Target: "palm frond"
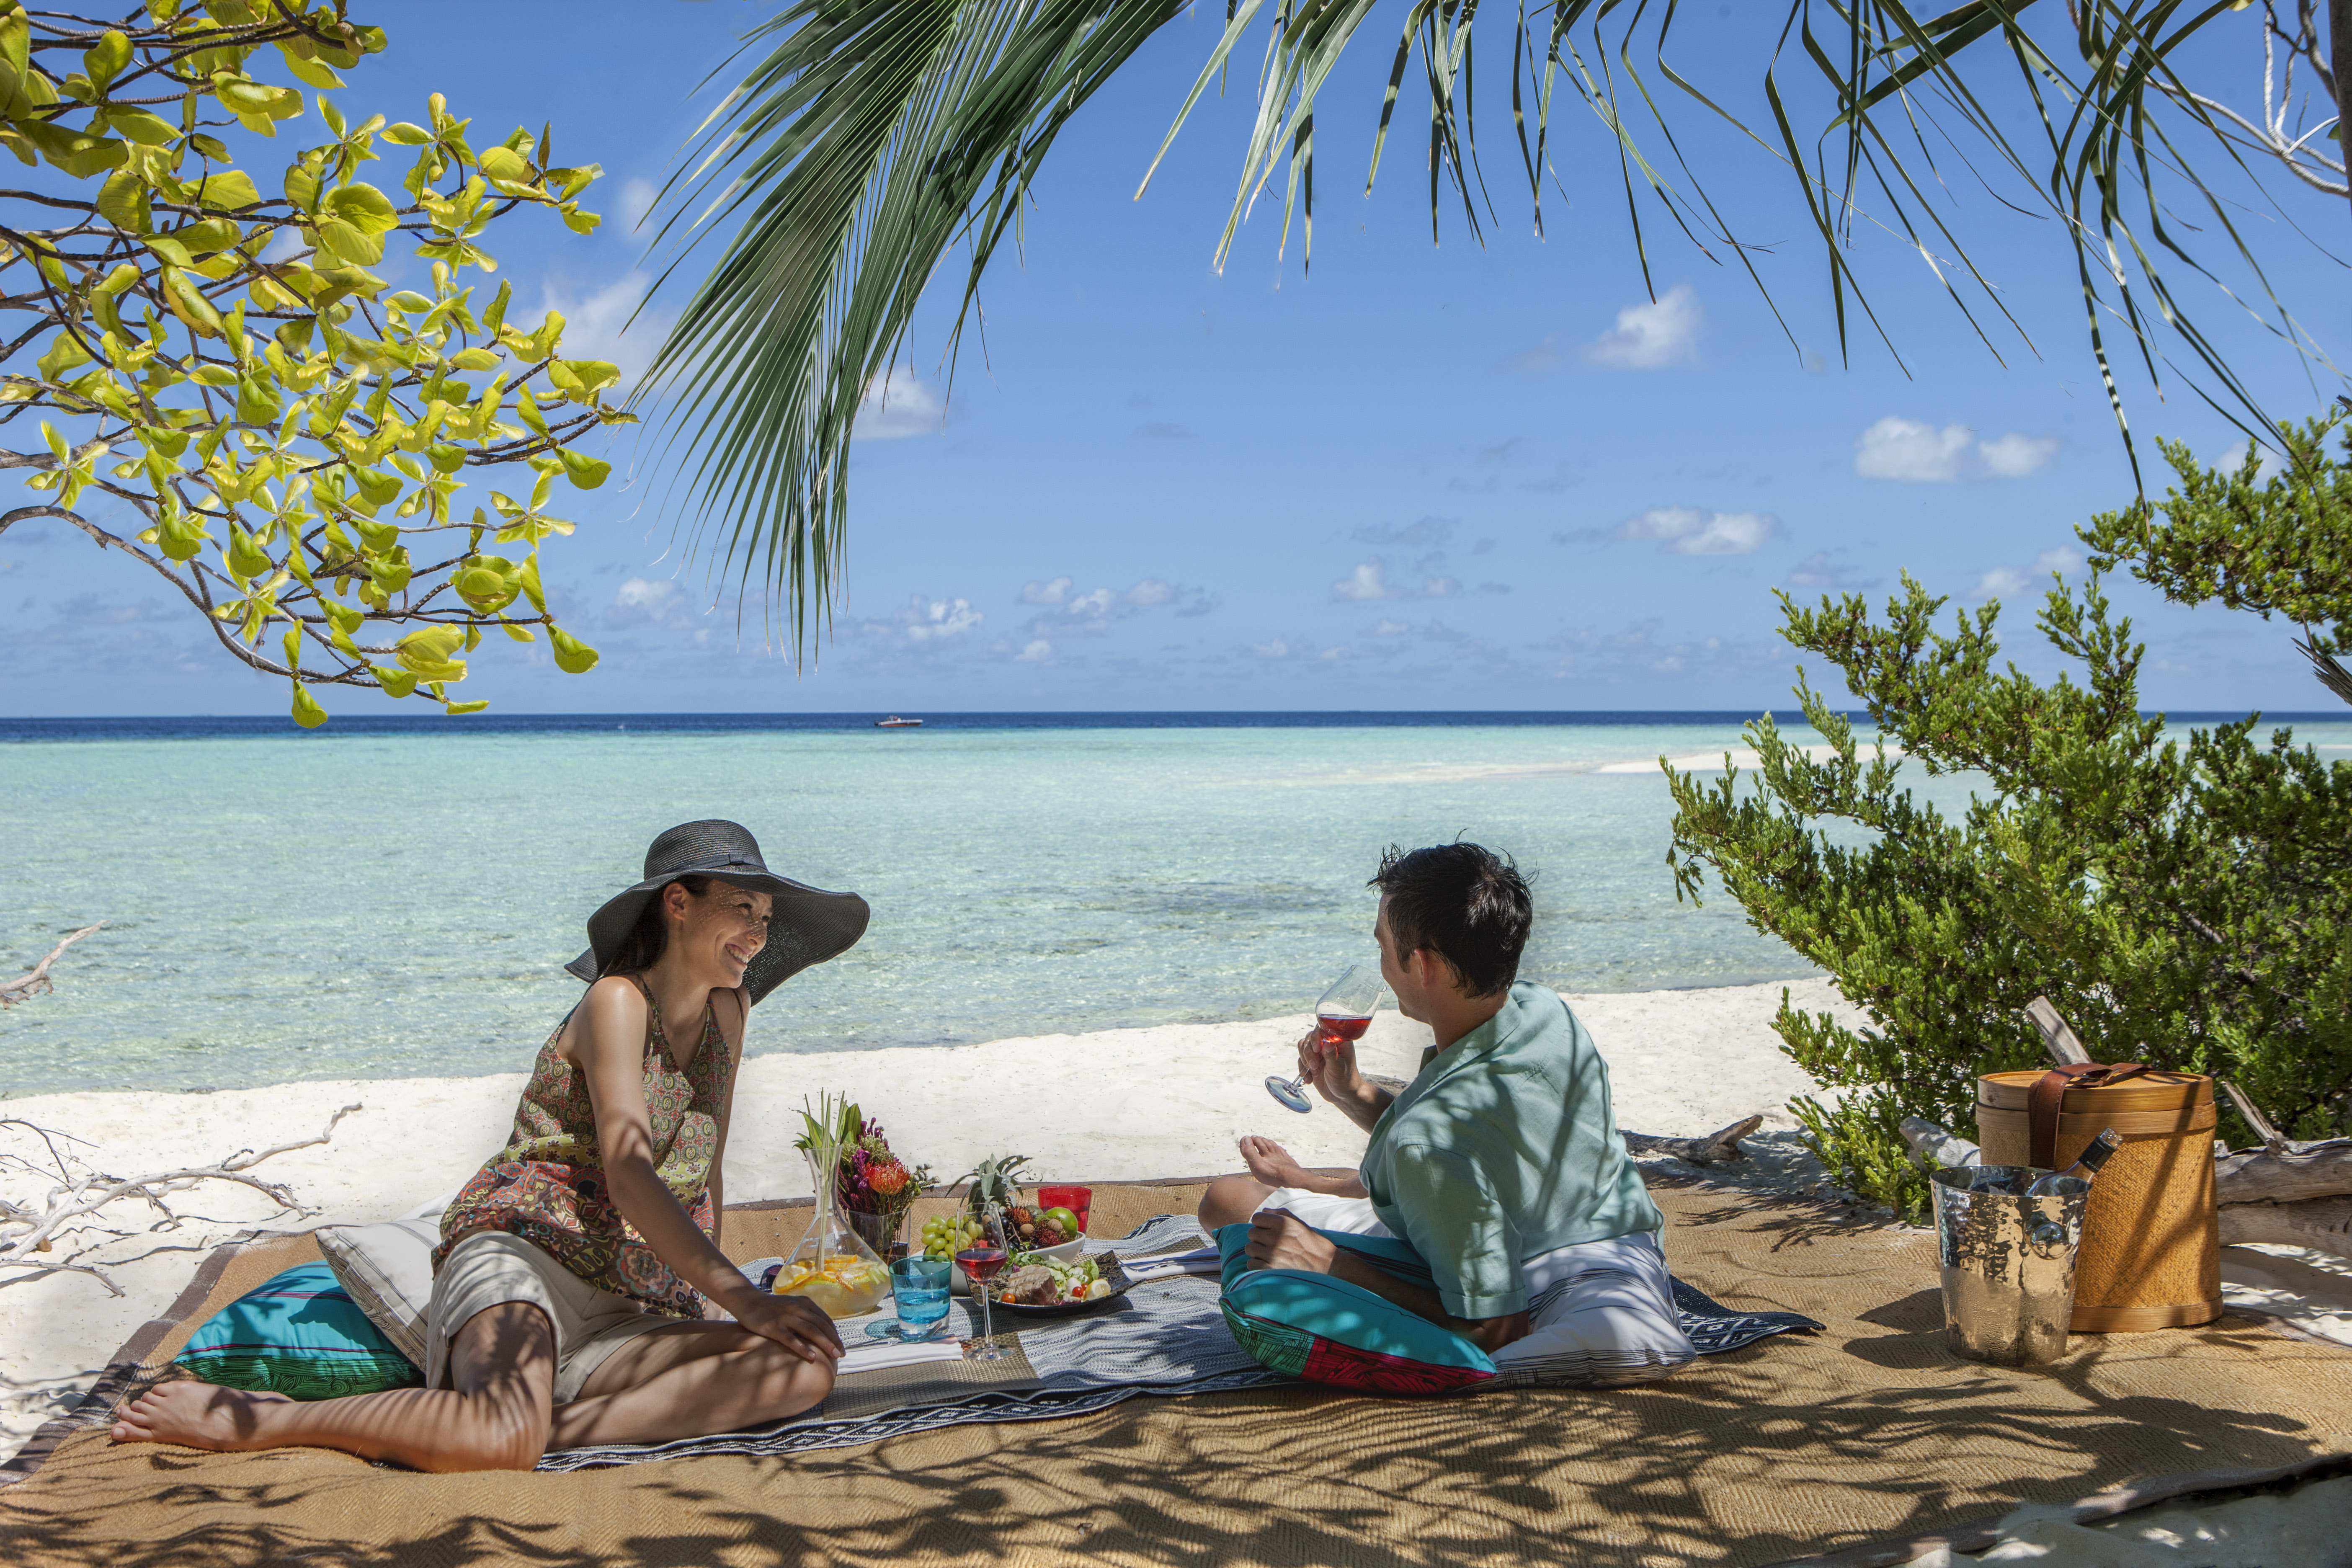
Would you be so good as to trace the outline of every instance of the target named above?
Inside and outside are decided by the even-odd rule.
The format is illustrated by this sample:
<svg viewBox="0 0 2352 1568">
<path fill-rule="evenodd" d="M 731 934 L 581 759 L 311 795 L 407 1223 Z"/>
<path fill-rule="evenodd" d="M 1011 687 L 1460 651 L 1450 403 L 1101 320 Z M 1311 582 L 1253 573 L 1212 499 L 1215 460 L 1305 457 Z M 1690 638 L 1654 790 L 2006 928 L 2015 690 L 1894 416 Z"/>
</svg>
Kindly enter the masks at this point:
<svg viewBox="0 0 2352 1568">
<path fill-rule="evenodd" d="M 2126 450 L 2134 446 L 2112 355 L 2126 352 L 2159 393 L 2175 377 L 2253 437 L 2273 426 L 2243 374 L 2187 307 L 2172 274 L 2207 282 L 2275 340 L 2322 366 L 2325 356 L 2273 291 L 2233 203 L 2268 194 L 2245 152 L 2267 153 L 2326 189 L 2317 128 L 2289 126 L 2268 85 L 2258 122 L 2190 87 L 2189 63 L 2210 75 L 2219 44 L 2257 36 L 2221 26 L 2242 0 L 1969 1 L 1926 16 L 1896 0 L 1790 0 L 1758 68 L 1763 112 L 1752 126 L 1668 58 L 1685 22 L 1678 0 L 1519 0 L 1487 26 L 1512 27 L 1510 114 L 1538 233 L 1546 180 L 1561 189 L 1554 108 L 1580 103 L 1613 159 L 1645 279 L 1652 206 L 1712 261 L 1736 260 L 1779 316 L 1754 253 L 1708 192 L 1675 119 L 1694 113 L 1785 171 L 1818 245 L 1842 356 L 1862 329 L 1902 361 L 1895 334 L 1865 293 L 1857 248 L 1874 234 L 1912 251 L 1990 353 L 2009 338 L 2038 353 L 1971 252 L 1945 159 L 2011 209 L 2050 220 L 2066 236 L 2090 347 Z M 861 399 L 894 363 L 923 287 L 959 237 L 971 247 L 950 362 L 987 265 L 1061 126 L 1180 6 L 1169 0 L 798 0 L 751 38 L 770 45 L 701 139 L 699 167 L 672 183 L 671 212 L 707 204 L 683 235 L 740 226 L 672 331 L 649 384 L 670 384 L 672 432 L 692 454 L 687 475 L 737 564 L 777 591 L 798 647 L 838 572 L 847 492 L 845 458 Z M 1311 262 L 1318 100 L 1381 0 L 1228 0 L 1227 20 L 1144 177 L 1145 185 L 1201 100 L 1263 26 L 1255 112 L 1215 256 L 1221 267 L 1259 197 L 1283 180 L 1281 252 L 1297 218 Z M 1494 218 L 1475 150 L 1475 50 L 1480 0 L 1399 0 L 1401 26 L 1370 133 L 1369 193 L 1411 75 L 1428 111 L 1427 191 L 1433 238 L 1454 205 L 1475 238 Z M 2184 196 L 2262 298 L 2231 294 L 2167 207 Z M 2259 40 L 2317 58 L 2308 18 L 2297 34 L 2272 16 Z M 2220 153 L 2213 180 L 2194 163 Z"/>
<path fill-rule="evenodd" d="M 669 435 L 688 455 L 680 478 L 699 521 L 688 530 L 689 547 L 711 551 L 718 570 L 763 583 L 797 655 L 829 608 L 842 558 L 849 444 L 867 389 L 891 371 L 919 297 L 949 247 L 961 238 L 971 251 L 960 330 L 991 255 L 1017 216 L 1026 186 L 1070 115 L 1178 6 L 1174 0 L 796 0 L 746 39 L 746 53 L 768 47 L 698 137 L 694 163 L 664 189 L 656 243 L 678 246 L 661 278 L 667 283 L 713 229 L 733 223 L 734 236 L 684 305 L 645 381 L 666 399 Z"/>
</svg>

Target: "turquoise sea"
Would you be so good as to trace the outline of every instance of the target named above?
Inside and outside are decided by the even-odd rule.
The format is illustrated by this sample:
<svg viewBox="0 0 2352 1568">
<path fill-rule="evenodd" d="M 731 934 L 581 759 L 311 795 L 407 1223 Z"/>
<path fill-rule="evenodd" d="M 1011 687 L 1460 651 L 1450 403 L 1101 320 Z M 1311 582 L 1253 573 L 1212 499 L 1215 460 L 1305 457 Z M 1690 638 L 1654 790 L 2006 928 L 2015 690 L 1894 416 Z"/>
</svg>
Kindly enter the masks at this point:
<svg viewBox="0 0 2352 1568">
<path fill-rule="evenodd" d="M 466 1075 L 520 1069 L 580 990 L 558 967 L 581 949 L 587 913 L 637 876 L 646 841 L 677 821 L 730 816 L 751 827 L 775 869 L 869 899 L 875 919 L 859 948 L 789 983 L 754 1018 L 753 1050 L 877 1048 L 1303 1011 L 1339 967 L 1371 952 L 1370 876 L 1383 847 L 1467 837 L 1511 852 L 1533 878 L 1539 914 L 1525 972 L 1568 990 L 1630 990 L 1755 982 L 1811 973 L 1791 951 L 1750 931 L 1729 900 L 1677 905 L 1664 864 L 1671 801 L 1654 762 L 1736 747 L 1742 715 L 968 715 L 890 732 L 863 716 L 345 722 L 310 735 L 274 721 L 0 721 L 0 971 L 22 973 L 66 930 L 108 921 L 58 963 L 56 992 L 0 1014 L 0 1097 L 82 1089 L 214 1089 L 303 1079 Z M 2352 743 L 2352 727 L 2336 722 L 2310 739 Z"/>
</svg>

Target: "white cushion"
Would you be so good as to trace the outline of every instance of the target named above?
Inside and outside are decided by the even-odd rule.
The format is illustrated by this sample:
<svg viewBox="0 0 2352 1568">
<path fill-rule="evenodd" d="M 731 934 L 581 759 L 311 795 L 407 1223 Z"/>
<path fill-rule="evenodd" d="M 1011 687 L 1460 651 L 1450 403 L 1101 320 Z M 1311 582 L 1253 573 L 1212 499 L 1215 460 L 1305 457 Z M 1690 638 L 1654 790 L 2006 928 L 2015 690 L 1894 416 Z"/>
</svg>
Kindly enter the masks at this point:
<svg viewBox="0 0 2352 1568">
<path fill-rule="evenodd" d="M 328 1227 L 316 1233 L 320 1251 L 343 1287 L 366 1315 L 406 1357 L 422 1367 L 425 1360 L 425 1321 L 433 1289 L 431 1254 L 441 1239 L 437 1219 L 403 1219 L 365 1226 Z"/>
</svg>

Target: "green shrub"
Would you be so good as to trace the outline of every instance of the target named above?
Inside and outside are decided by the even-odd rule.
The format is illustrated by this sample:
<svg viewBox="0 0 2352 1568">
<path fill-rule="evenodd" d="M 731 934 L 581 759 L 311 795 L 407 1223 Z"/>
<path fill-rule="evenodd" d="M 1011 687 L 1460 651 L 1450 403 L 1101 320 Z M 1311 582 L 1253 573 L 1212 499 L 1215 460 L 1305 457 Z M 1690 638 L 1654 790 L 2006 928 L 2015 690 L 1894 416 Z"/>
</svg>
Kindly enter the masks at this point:
<svg viewBox="0 0 2352 1568">
<path fill-rule="evenodd" d="M 1948 634 L 1934 626 L 1944 604 L 1906 575 L 1877 620 L 1859 595 L 1802 607 L 1782 594 L 1786 637 L 1836 667 L 1879 731 L 1866 744 L 1800 673 L 1799 700 L 1833 754 L 1816 762 L 1763 717 L 1746 729 L 1760 766 L 1710 782 L 1667 768 L 1677 807 L 1669 859 L 1680 893 L 1697 898 L 1710 871 L 1749 919 L 1824 969 L 1866 1018 L 1860 1029 L 1783 1005 L 1775 1024 L 1790 1056 L 1837 1097 L 1795 1103 L 1810 1145 L 1842 1184 L 1912 1218 L 1924 1214 L 1927 1185 L 1895 1130 L 1911 1113 L 1969 1133 L 1979 1074 L 2043 1064 L 2039 1036 L 2021 1009 L 2048 994 L 2097 1058 L 2212 1073 L 2235 1081 L 2292 1137 L 2336 1136 L 2352 1122 L 2352 762 L 2325 762 L 2282 728 L 2257 741 L 2258 716 L 2168 740 L 2162 717 L 2138 711 L 2139 645 L 2102 591 L 2102 571 L 2118 563 L 2188 603 L 2232 588 L 2234 605 L 2263 611 L 2288 596 L 2275 580 L 2292 576 L 2296 618 L 2344 620 L 2347 595 L 2309 567 L 2340 559 L 2352 530 L 2352 487 L 2315 426 L 2287 431 L 2288 471 L 2258 485 L 2252 458 L 2233 475 L 2203 471 L 2183 447 L 2165 448 L 2183 483 L 2162 502 L 2101 516 L 2081 536 L 2100 552 L 2080 588 L 2056 582 L 2036 624 L 2070 668 L 2045 685 L 1997 660 L 1997 604 L 1958 615 Z M 1951 817 L 1902 786 L 1905 768 L 1969 775 L 1970 803 Z"/>
</svg>

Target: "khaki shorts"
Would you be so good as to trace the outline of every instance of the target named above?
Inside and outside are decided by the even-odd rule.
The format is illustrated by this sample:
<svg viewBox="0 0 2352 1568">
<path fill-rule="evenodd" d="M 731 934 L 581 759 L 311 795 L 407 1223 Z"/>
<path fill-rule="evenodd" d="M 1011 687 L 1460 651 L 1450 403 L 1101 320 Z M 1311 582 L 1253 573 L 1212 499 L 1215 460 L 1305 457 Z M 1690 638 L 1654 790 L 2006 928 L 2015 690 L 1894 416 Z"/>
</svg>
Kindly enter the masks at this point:
<svg viewBox="0 0 2352 1568">
<path fill-rule="evenodd" d="M 450 1385 L 450 1342 L 478 1312 L 508 1302 L 527 1302 L 541 1309 L 553 1330 L 556 1354 L 553 1404 L 573 1402 L 585 1382 L 616 1349 L 634 1337 L 685 1321 L 652 1311 L 635 1300 L 590 1286 L 531 1242 L 501 1231 L 477 1231 L 459 1239 L 436 1273 L 425 1324 L 427 1359 L 425 1385 L 436 1389 Z"/>
</svg>

